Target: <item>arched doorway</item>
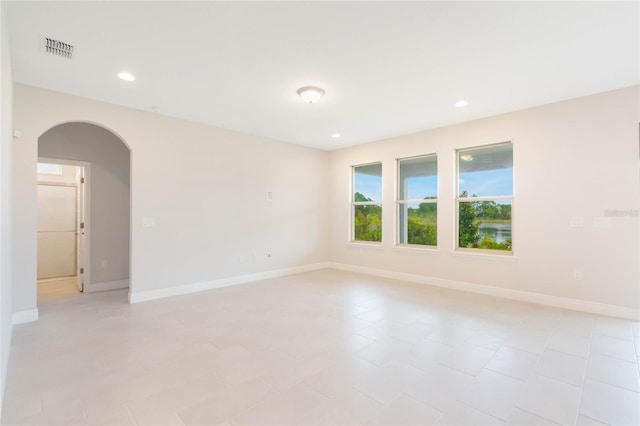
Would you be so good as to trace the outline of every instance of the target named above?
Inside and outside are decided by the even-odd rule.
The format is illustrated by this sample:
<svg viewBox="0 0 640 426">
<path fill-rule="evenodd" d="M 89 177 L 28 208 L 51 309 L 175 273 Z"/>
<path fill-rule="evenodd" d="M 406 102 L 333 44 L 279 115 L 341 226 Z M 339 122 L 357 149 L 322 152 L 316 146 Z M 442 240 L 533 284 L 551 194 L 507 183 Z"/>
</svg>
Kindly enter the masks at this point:
<svg viewBox="0 0 640 426">
<path fill-rule="evenodd" d="M 115 133 L 99 125 L 83 122 L 68 122 L 50 128 L 38 138 L 38 163 L 60 166 L 59 170 L 66 170 L 59 176 L 38 174 L 38 298 L 57 284 L 70 281 L 77 286 L 77 290 L 87 293 L 128 288 L 130 277 L 130 213 L 131 207 L 130 190 L 130 149 Z M 69 229 L 70 219 L 50 210 L 43 214 L 39 209 L 62 205 L 64 201 L 69 208 L 63 211 L 69 212 L 74 207 L 76 229 Z M 64 175 L 74 174 L 75 182 L 60 183 Z M 57 230 L 51 228 L 55 224 L 66 223 L 68 228 Z M 43 170 L 56 170 L 44 166 Z M 73 256 L 68 250 L 75 249 Z M 65 291 L 70 291 L 70 287 L 64 287 Z M 73 193 L 77 197 L 72 201 Z"/>
</svg>

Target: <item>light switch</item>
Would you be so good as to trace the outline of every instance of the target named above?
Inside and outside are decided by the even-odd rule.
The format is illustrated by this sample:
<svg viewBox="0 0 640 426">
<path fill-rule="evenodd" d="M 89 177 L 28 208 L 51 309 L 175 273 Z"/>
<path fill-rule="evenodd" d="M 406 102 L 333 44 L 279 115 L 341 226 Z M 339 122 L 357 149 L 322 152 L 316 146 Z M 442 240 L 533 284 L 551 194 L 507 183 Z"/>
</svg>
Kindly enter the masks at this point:
<svg viewBox="0 0 640 426">
<path fill-rule="evenodd" d="M 156 225 L 156 218 L 154 217 L 143 217 L 142 220 L 142 226 L 145 227 L 155 227 Z"/>
<path fill-rule="evenodd" d="M 570 226 L 573 227 L 583 227 L 584 225 L 584 218 L 582 217 L 571 217 L 570 220 Z"/>
</svg>

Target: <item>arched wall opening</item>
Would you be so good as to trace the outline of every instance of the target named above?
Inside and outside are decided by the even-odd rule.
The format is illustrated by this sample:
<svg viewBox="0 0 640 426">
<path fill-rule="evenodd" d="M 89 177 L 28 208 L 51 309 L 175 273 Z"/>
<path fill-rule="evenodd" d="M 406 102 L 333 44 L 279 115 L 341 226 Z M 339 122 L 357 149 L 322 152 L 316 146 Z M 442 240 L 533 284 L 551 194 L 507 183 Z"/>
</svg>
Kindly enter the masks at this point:
<svg viewBox="0 0 640 426">
<path fill-rule="evenodd" d="M 52 161 L 86 163 L 90 165 L 90 175 L 87 181 L 87 191 L 91 194 L 87 199 L 87 248 L 84 252 L 87 256 L 83 264 L 87 272 L 86 277 L 85 292 L 101 291 L 130 287 L 131 253 L 130 247 L 131 239 L 131 151 L 124 141 L 113 132 L 100 125 L 84 122 L 67 122 L 53 127 L 43 133 L 38 139 L 38 159 L 45 158 Z"/>
</svg>

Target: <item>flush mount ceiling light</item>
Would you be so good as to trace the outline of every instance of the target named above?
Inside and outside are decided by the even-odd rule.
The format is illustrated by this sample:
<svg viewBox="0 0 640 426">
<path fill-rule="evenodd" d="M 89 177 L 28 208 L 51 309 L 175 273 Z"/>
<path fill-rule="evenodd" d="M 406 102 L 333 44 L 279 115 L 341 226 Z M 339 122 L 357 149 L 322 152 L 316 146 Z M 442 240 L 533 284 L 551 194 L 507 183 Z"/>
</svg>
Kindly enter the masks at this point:
<svg viewBox="0 0 640 426">
<path fill-rule="evenodd" d="M 337 133 L 335 133 L 330 136 L 335 139 L 342 137 L 341 136 L 341 134 Z"/>
<path fill-rule="evenodd" d="M 459 108 L 468 106 L 469 104 L 469 102 L 463 99 L 459 99 L 454 105 L 454 106 Z"/>
<path fill-rule="evenodd" d="M 325 94 L 324 90 L 318 87 L 312 86 L 306 86 L 298 89 L 297 94 L 306 102 L 311 104 L 316 102 Z"/>
<path fill-rule="evenodd" d="M 134 76 L 130 73 L 126 71 L 123 71 L 117 74 L 118 78 L 119 78 L 125 81 L 133 81 L 135 80 L 135 76 Z"/>
<path fill-rule="evenodd" d="M 461 155 L 460 158 L 463 162 L 464 161 L 468 162 L 473 161 L 473 156 L 469 154 L 463 154 L 465 155 Z"/>
</svg>

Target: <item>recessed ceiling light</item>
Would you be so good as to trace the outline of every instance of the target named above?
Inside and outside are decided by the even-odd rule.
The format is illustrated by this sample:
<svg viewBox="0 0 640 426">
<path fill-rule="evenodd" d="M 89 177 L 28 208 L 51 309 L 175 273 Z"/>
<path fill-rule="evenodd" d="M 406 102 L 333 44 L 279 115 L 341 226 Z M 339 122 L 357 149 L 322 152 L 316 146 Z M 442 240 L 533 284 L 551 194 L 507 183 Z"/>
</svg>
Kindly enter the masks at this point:
<svg viewBox="0 0 640 426">
<path fill-rule="evenodd" d="M 330 136 L 335 139 L 342 137 L 341 136 L 341 134 L 337 133 L 335 133 Z"/>
<path fill-rule="evenodd" d="M 456 107 L 464 107 L 468 106 L 469 102 L 463 99 L 459 100 L 453 105 Z"/>
<path fill-rule="evenodd" d="M 297 90 L 298 95 L 307 103 L 314 103 L 318 101 L 325 93 L 323 89 L 318 87 L 312 86 L 305 86 Z"/>
<path fill-rule="evenodd" d="M 125 81 L 134 81 L 135 79 L 135 75 L 134 77 L 131 73 L 124 71 L 121 72 L 117 74 L 118 78 L 119 78 Z"/>
</svg>

